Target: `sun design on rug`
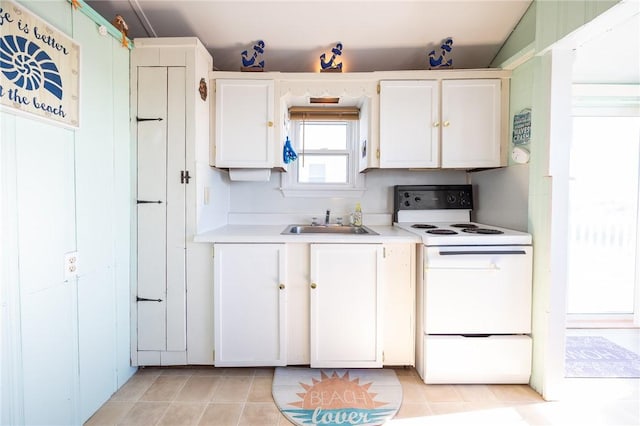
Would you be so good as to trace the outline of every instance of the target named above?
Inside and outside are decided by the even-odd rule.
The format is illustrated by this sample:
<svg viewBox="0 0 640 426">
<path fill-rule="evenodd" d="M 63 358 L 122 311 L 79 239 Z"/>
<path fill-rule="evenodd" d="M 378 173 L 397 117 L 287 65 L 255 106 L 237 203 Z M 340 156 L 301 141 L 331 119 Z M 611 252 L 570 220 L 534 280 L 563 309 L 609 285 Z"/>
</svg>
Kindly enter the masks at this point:
<svg viewBox="0 0 640 426">
<path fill-rule="evenodd" d="M 320 380 L 312 378 L 312 384 L 299 382 L 306 392 L 296 393 L 302 401 L 291 402 L 287 405 L 300 408 L 296 410 L 286 410 L 304 424 L 325 425 L 363 425 L 376 424 L 395 410 L 377 409 L 389 403 L 374 400 L 378 393 L 369 392 L 372 383 L 360 384 L 360 378 L 351 379 L 348 370 L 341 377 L 335 370 L 330 376 L 321 370 Z"/>
<path fill-rule="evenodd" d="M 385 405 L 388 403 L 374 401 L 374 397 L 378 394 L 367 392 L 372 383 L 359 385 L 359 378 L 356 378 L 351 381 L 348 370 L 341 378 L 336 371 L 330 376 L 321 371 L 321 381 L 312 377 L 312 385 L 300 383 L 306 392 L 296 394 L 303 399 L 301 401 L 289 403 L 290 405 L 306 409 L 314 409 L 318 407 L 322 409 L 333 409 L 350 408 L 373 409 Z"/>
</svg>

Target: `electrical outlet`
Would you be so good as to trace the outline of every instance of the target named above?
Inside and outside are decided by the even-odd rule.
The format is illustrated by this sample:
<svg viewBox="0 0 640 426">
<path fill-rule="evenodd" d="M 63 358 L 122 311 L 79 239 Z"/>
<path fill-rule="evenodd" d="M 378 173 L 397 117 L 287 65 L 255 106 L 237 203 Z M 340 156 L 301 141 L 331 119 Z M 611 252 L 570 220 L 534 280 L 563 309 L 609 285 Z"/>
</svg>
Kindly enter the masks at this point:
<svg viewBox="0 0 640 426">
<path fill-rule="evenodd" d="M 73 277 L 78 275 L 78 252 L 69 252 L 64 255 L 64 279 L 67 280 Z"/>
</svg>

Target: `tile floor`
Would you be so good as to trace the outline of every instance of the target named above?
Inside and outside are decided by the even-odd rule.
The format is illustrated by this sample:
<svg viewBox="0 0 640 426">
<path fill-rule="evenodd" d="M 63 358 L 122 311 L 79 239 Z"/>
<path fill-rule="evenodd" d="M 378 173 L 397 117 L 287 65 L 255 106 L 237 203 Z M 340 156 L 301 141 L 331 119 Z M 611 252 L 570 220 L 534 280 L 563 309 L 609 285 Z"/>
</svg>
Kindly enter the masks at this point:
<svg viewBox="0 0 640 426">
<path fill-rule="evenodd" d="M 291 424 L 278 410 L 271 397 L 272 368 L 175 367 L 171 368 L 142 368 L 88 420 L 86 425 L 234 425 L 271 426 Z M 413 368 L 395 368 L 396 373 L 403 387 L 403 403 L 397 415 L 387 424 L 393 426 L 442 425 L 633 425 L 640 425 L 640 380 L 629 381 L 619 394 L 608 389 L 595 400 L 587 402 L 583 385 L 575 385 L 583 392 L 580 398 L 559 402 L 546 402 L 527 385 L 424 385 Z M 596 382 L 594 389 L 602 389 Z"/>
</svg>

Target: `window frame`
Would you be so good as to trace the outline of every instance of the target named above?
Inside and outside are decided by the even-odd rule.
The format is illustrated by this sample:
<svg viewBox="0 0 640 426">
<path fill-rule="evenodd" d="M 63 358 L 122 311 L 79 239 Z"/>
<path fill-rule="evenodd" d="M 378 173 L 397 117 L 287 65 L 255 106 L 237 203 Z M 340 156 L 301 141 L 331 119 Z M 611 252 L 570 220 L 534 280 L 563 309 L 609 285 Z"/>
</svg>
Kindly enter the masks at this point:
<svg viewBox="0 0 640 426">
<path fill-rule="evenodd" d="M 288 170 L 281 174 L 281 191 L 285 197 L 327 197 L 336 196 L 353 198 L 362 197 L 366 188 L 364 174 L 358 172 L 359 163 L 358 152 L 358 140 L 359 120 L 317 120 L 309 119 L 307 120 L 292 120 L 288 122 L 290 130 L 291 142 L 298 155 L 298 160 L 288 165 Z M 305 154 L 309 156 L 318 155 L 347 155 L 347 183 L 322 183 L 300 182 L 298 174 L 299 164 Z M 347 147 L 343 150 L 315 149 L 311 150 L 305 149 L 303 154 L 302 145 L 300 141 L 302 125 L 317 124 L 344 123 L 347 128 Z"/>
</svg>

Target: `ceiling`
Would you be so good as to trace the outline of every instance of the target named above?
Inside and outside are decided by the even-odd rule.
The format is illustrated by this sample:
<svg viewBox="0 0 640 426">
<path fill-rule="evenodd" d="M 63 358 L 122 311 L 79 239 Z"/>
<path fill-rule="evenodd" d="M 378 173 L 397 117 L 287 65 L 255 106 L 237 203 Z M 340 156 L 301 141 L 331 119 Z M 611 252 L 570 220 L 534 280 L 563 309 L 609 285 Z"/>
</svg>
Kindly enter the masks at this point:
<svg viewBox="0 0 640 426">
<path fill-rule="evenodd" d="M 320 54 L 331 55 L 331 50 L 338 42 L 343 44 L 342 55 L 343 71 L 356 72 L 429 69 L 428 54 L 433 49 L 440 53 L 439 47 L 444 39 L 450 36 L 453 40 L 453 50 L 446 58 L 453 58 L 453 68 L 487 68 L 530 4 L 532 0 L 351 0 L 288 0 L 284 1 L 264 0 L 204 0 L 196 1 L 174 0 L 87 0 L 88 4 L 110 22 L 118 14 L 122 15 L 128 25 L 130 38 L 151 37 L 198 37 L 214 57 L 214 70 L 239 71 L 242 64 L 241 52 L 248 50 L 250 55 L 257 40 L 265 42 L 264 71 L 308 72 L 320 70 Z"/>
</svg>

